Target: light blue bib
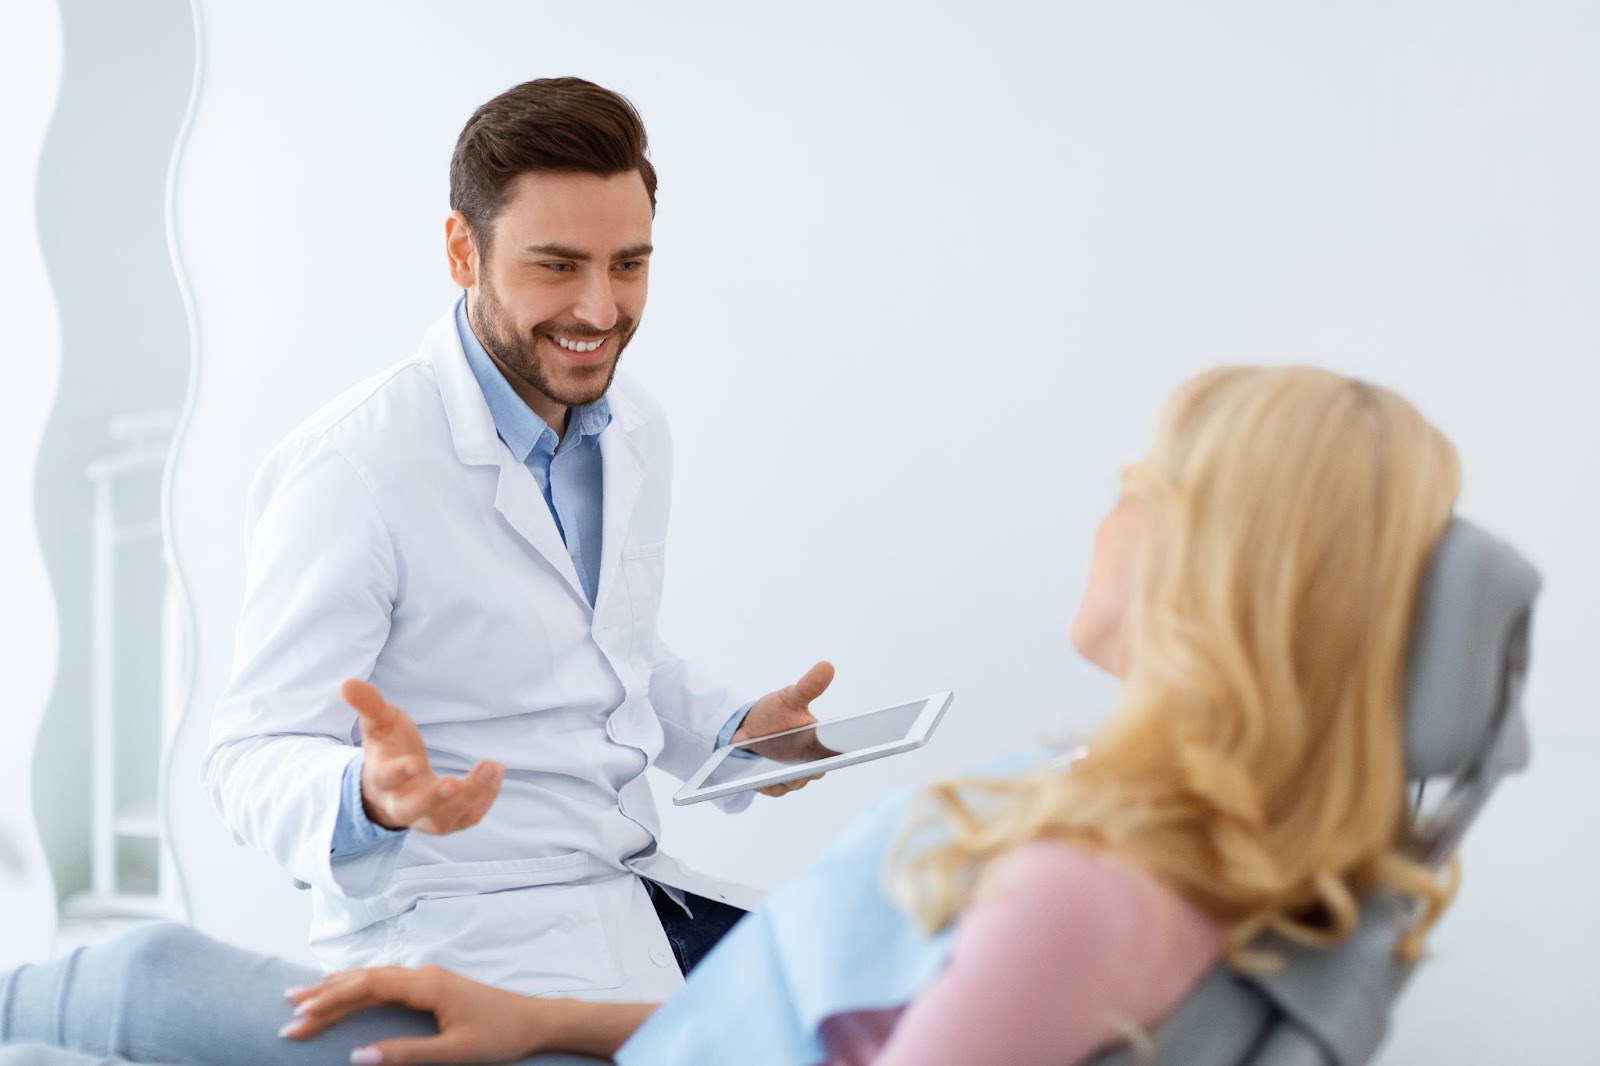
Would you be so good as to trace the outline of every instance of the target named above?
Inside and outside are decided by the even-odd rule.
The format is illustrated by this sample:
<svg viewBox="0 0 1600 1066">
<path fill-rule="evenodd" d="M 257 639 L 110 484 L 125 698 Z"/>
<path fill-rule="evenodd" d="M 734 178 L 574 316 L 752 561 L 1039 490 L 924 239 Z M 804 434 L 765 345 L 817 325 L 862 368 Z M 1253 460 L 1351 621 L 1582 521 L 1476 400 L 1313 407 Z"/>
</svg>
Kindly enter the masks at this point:
<svg viewBox="0 0 1600 1066">
<path fill-rule="evenodd" d="M 746 1066 L 808 1066 L 826 1058 L 819 1027 L 835 1014 L 903 1006 L 944 967 L 952 941 L 950 929 L 928 937 L 884 892 L 883 875 L 887 853 L 904 825 L 917 790 L 904 790 L 874 803 L 807 869 L 737 925 L 700 964 L 682 990 L 658 1010 L 620 1050 L 615 1060 L 623 1066 Z M 1040 753 L 1028 753 L 985 768 L 985 774 L 1009 773 L 1040 762 Z"/>
</svg>

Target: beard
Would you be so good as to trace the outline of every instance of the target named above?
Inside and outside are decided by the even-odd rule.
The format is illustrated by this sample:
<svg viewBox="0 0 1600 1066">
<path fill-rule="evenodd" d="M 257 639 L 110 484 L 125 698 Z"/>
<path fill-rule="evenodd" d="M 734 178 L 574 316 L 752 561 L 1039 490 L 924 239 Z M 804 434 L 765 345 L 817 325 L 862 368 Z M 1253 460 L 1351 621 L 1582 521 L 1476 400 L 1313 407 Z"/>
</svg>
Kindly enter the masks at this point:
<svg viewBox="0 0 1600 1066">
<path fill-rule="evenodd" d="M 579 323 L 565 324 L 554 321 L 541 322 L 523 335 L 518 331 L 487 277 L 480 282 L 477 301 L 469 301 L 469 320 L 486 350 L 502 367 L 531 388 L 565 407 L 579 407 L 594 403 L 610 388 L 621 355 L 637 329 L 637 321 L 621 314 L 612 329 L 603 332 Z M 579 342 L 609 338 L 614 346 L 609 359 L 588 366 L 553 365 L 540 355 L 539 341 L 547 338 L 554 347 L 555 335 Z"/>
</svg>

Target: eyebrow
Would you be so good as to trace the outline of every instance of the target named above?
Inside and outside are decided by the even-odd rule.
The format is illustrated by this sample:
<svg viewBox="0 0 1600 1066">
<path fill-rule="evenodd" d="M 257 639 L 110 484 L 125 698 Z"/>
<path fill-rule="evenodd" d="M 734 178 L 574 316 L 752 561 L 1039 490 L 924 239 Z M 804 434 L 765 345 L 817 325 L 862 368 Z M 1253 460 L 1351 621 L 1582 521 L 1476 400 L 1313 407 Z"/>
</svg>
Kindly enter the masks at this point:
<svg viewBox="0 0 1600 1066">
<path fill-rule="evenodd" d="M 591 261 L 593 257 L 589 253 L 573 247 L 559 244 L 528 245 L 521 251 L 524 256 L 540 255 L 583 262 Z M 619 251 L 612 257 L 613 261 L 647 257 L 654 251 L 652 245 L 646 243 L 633 246 Z"/>
</svg>

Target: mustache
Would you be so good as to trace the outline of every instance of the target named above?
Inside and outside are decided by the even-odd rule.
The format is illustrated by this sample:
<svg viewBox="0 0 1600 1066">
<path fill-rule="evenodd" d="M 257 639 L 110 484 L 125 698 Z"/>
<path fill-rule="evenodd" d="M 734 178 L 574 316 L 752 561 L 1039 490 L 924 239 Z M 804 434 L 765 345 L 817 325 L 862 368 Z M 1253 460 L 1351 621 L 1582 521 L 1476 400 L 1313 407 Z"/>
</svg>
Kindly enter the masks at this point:
<svg viewBox="0 0 1600 1066">
<path fill-rule="evenodd" d="M 569 326 L 542 324 L 532 330 L 534 337 L 542 336 L 547 337 L 561 336 L 572 340 L 596 340 L 611 336 L 627 336 L 632 330 L 634 323 L 632 319 L 619 319 L 616 325 L 610 330 L 598 331 L 591 327 L 577 325 Z"/>
</svg>

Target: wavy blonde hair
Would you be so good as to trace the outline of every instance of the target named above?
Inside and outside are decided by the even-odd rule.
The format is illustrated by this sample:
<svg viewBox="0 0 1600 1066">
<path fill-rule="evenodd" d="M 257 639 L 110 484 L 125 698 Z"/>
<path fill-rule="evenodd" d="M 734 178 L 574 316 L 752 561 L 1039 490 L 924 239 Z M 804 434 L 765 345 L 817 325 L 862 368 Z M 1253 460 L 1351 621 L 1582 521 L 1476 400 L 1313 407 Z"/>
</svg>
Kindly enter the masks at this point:
<svg viewBox="0 0 1600 1066">
<path fill-rule="evenodd" d="M 1224 925 L 1228 957 L 1237 965 L 1271 965 L 1271 958 L 1246 948 L 1264 930 L 1315 946 L 1336 943 L 1354 928 L 1360 895 L 1383 884 L 1421 900 L 1421 916 L 1396 950 L 1411 960 L 1455 889 L 1402 851 L 1407 818 L 1402 715 L 1406 649 L 1420 578 L 1459 492 L 1456 450 L 1410 403 L 1391 391 L 1315 368 L 1232 368 L 1207 371 L 1179 388 L 1164 406 L 1150 453 L 1124 473 L 1124 490 L 1145 504 L 1148 518 L 1126 624 L 1128 672 L 1114 713 L 1067 773 L 1056 766 L 1007 778 L 951 780 L 929 788 L 891 859 L 891 878 L 901 902 L 931 930 L 950 924 L 996 860 L 1026 841 L 1052 838 L 1131 860 Z M 931 822 L 944 838 L 930 848 L 909 846 Z"/>
</svg>

